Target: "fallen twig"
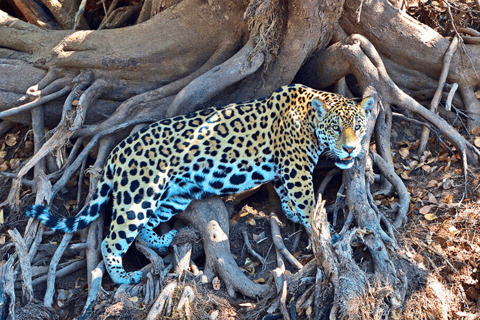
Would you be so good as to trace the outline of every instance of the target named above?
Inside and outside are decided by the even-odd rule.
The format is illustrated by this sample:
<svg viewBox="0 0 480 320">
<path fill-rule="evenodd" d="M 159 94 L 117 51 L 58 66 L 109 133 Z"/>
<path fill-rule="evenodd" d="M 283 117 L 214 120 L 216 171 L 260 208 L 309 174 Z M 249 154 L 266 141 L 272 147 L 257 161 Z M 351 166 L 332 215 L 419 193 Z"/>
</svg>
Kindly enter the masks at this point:
<svg viewBox="0 0 480 320">
<path fill-rule="evenodd" d="M 192 246 L 191 243 L 185 243 L 179 248 L 175 245 L 173 245 L 174 253 L 174 261 L 175 267 L 174 269 L 180 280 L 180 279 L 182 275 L 189 267 L 191 259 Z"/>
<path fill-rule="evenodd" d="M 83 258 L 82 260 L 76 261 L 63 268 L 56 271 L 56 277 L 60 278 L 64 276 L 68 275 L 78 270 L 86 267 L 86 262 Z M 46 282 L 48 279 L 48 275 L 44 275 L 33 280 L 32 283 L 33 286 Z"/>
<path fill-rule="evenodd" d="M 250 243 L 248 237 L 248 235 L 245 229 L 242 229 L 242 232 L 245 244 L 247 247 L 248 251 L 262 263 L 262 265 L 265 265 L 265 259 L 256 252 L 255 252 Z"/>
</svg>

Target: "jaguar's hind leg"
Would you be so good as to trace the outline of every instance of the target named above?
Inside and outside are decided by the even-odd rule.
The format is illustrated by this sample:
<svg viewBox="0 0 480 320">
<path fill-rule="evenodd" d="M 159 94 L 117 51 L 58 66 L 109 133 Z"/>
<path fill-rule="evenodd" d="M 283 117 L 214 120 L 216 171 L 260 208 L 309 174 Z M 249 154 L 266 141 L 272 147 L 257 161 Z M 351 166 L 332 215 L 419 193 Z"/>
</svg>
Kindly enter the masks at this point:
<svg viewBox="0 0 480 320">
<path fill-rule="evenodd" d="M 152 230 L 163 221 L 156 216 L 149 219 L 149 220 L 145 225 L 140 232 L 139 236 L 143 241 L 147 243 L 149 247 L 155 250 L 160 253 L 165 252 L 170 245 L 178 231 L 176 230 L 172 230 L 165 234 L 161 236 L 157 235 L 158 234 Z"/>
<path fill-rule="evenodd" d="M 139 205 L 130 207 L 131 210 L 121 209 L 117 215 L 115 208 L 112 218 L 111 228 L 107 236 L 102 242 L 101 248 L 106 268 L 112 279 L 116 284 L 129 284 L 138 283 L 141 279 L 142 275 L 140 271 L 132 272 L 126 272 L 123 267 L 122 262 L 122 258 L 147 221 L 147 210 L 146 205 L 142 205 L 142 209 Z"/>
<path fill-rule="evenodd" d="M 152 216 L 141 231 L 139 236 L 144 241 L 148 243 L 149 247 L 159 252 L 165 251 L 170 245 L 178 231 L 173 230 L 159 237 L 153 230 L 160 223 L 168 221 L 174 216 L 187 208 L 191 201 L 191 199 L 173 196 L 166 199 L 159 203 L 158 208 L 155 212 L 153 218 Z"/>
</svg>

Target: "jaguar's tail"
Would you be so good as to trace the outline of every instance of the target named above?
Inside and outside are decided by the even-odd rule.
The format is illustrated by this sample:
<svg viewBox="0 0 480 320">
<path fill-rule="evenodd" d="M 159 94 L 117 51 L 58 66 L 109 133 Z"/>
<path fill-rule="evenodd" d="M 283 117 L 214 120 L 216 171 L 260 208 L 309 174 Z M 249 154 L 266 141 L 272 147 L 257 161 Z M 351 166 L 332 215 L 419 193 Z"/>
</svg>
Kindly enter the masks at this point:
<svg viewBox="0 0 480 320">
<path fill-rule="evenodd" d="M 113 179 L 113 169 L 110 165 L 104 173 L 98 184 L 94 193 L 91 198 L 90 202 L 74 217 L 63 218 L 59 218 L 52 214 L 47 207 L 40 205 L 35 205 L 28 208 L 26 212 L 27 216 L 36 218 L 51 229 L 57 231 L 61 231 L 67 233 L 82 229 L 92 222 L 98 217 L 105 207 L 108 201 L 111 192 Z"/>
</svg>

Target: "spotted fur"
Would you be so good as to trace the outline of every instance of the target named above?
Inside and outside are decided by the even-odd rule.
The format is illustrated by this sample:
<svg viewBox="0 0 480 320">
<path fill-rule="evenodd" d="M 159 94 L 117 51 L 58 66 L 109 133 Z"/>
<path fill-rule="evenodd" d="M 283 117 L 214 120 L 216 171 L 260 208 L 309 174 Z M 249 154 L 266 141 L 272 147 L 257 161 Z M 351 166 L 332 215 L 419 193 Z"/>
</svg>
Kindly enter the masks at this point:
<svg viewBox="0 0 480 320">
<path fill-rule="evenodd" d="M 114 203 L 111 227 L 101 247 L 107 270 L 115 283 L 138 283 L 142 277 L 140 271 L 128 273 L 122 268 L 122 257 L 137 236 L 159 251 L 164 250 L 171 242 L 177 231 L 172 231 L 159 237 L 153 230 L 159 223 L 167 221 L 186 208 L 192 199 L 199 199 L 207 195 L 228 195 L 272 181 L 281 199 L 283 209 L 288 218 L 309 227 L 312 211 L 315 205 L 312 181 L 312 172 L 320 154 L 326 150 L 338 167 L 343 169 L 350 168 L 361 151 L 360 143 L 367 126 L 367 117 L 374 104 L 373 98 L 366 98 L 359 104 L 336 94 L 319 91 L 300 85 L 290 85 L 281 88 L 267 98 L 212 108 L 156 122 L 128 137 L 113 149 L 107 161 L 103 175 L 91 200 L 75 217 L 60 219 L 56 217 L 44 206 L 32 206 L 26 211 L 27 216 L 35 217 L 54 230 L 72 232 L 85 227 L 96 218 L 104 208 L 111 194 Z"/>
</svg>

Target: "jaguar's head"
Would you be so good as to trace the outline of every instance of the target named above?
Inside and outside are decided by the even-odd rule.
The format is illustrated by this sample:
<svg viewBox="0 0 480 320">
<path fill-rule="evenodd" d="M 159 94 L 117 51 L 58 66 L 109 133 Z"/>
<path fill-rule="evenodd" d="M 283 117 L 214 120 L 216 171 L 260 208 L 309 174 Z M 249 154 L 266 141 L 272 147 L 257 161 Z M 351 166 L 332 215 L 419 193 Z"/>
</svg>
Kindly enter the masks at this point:
<svg viewBox="0 0 480 320">
<path fill-rule="evenodd" d="M 318 122 L 317 129 L 317 137 L 329 150 L 327 155 L 332 158 L 336 166 L 342 169 L 347 169 L 353 167 L 354 159 L 362 152 L 361 142 L 366 132 L 369 115 L 375 104 L 374 98 L 370 97 L 363 99 L 359 104 L 353 100 L 333 93 L 323 93 L 313 98 L 311 102 L 313 110 L 315 111 Z"/>
</svg>

